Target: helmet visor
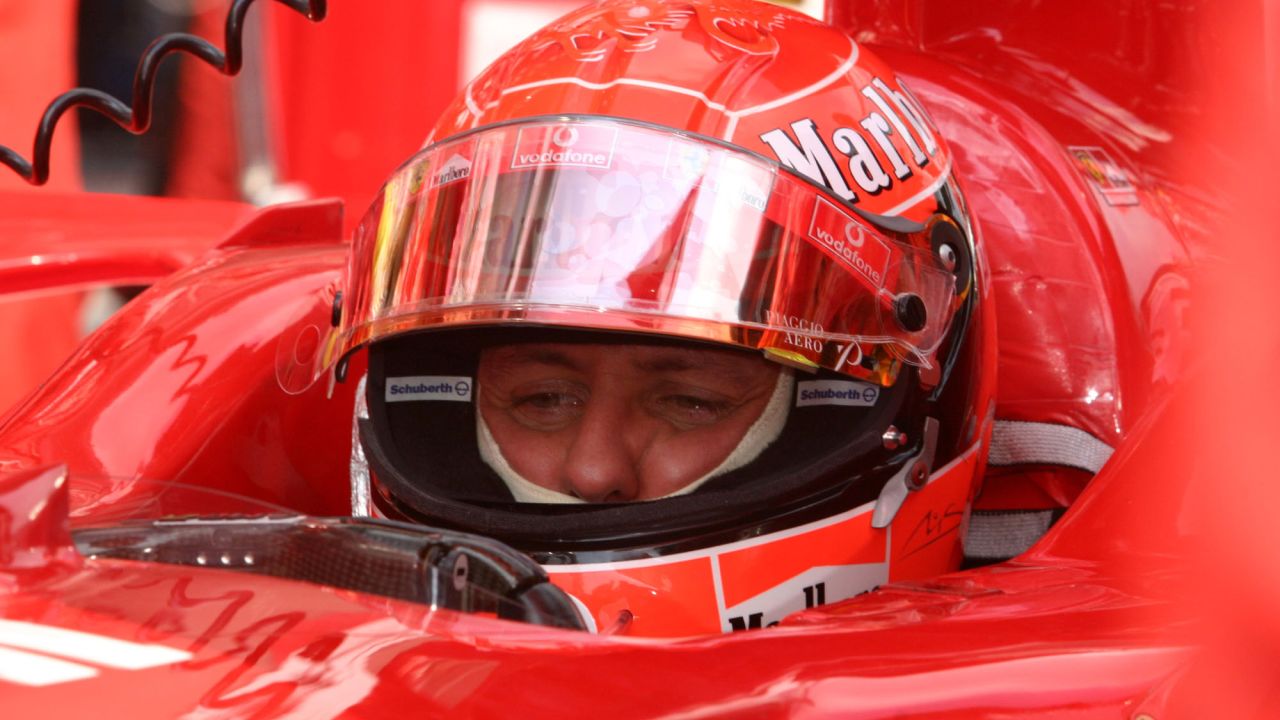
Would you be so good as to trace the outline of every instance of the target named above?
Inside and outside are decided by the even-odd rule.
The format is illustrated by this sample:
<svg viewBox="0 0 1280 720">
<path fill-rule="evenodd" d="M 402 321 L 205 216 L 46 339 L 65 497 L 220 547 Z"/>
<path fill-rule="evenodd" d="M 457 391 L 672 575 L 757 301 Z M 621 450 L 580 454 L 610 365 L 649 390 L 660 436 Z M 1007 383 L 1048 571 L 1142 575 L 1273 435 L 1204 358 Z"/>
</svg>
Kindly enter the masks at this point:
<svg viewBox="0 0 1280 720">
<path fill-rule="evenodd" d="M 928 368 L 954 314 L 956 280 L 930 245 L 928 227 L 951 220 L 938 215 L 918 234 L 883 232 L 814 185 L 747 151 L 658 128 L 600 119 L 566 119 L 491 127 L 428 147 L 394 174 L 357 230 L 348 271 L 341 322 L 322 353 L 325 366 L 365 343 L 412 330 L 473 325 L 527 323 L 685 337 L 762 351 L 780 361 L 891 384 L 902 362 Z"/>
</svg>

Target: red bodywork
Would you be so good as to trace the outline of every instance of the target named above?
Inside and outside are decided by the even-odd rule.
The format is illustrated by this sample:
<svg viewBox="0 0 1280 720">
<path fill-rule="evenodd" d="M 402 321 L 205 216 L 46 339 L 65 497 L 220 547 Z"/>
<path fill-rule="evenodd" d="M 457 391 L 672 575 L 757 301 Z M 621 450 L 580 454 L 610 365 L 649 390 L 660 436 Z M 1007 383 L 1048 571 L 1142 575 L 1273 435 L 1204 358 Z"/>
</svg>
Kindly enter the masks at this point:
<svg viewBox="0 0 1280 720">
<path fill-rule="evenodd" d="M 93 675 L 39 687 L 0 680 L 0 702 L 16 716 L 74 717 L 119 707 L 136 717 L 392 716 L 577 716 L 608 710 L 614 716 L 1044 717 L 1175 718 L 1198 681 L 1218 691 L 1192 694 L 1254 712 L 1271 687 L 1241 680 L 1228 690 L 1196 673 L 1192 647 L 1203 640 L 1192 547 L 1211 553 L 1261 538 L 1263 511 L 1196 499 L 1207 442 L 1258 441 L 1248 413 L 1234 435 L 1216 427 L 1239 402 L 1207 403 L 1203 389 L 1185 383 L 1187 288 L 1214 249 L 1206 240 L 1227 199 L 1206 183 L 1182 182 L 1180 149 L 1200 137 L 1188 119 L 1194 87 L 1166 57 L 1198 56 L 1199 10 L 1181 6 L 1065 7 L 1024 14 L 1015 3 L 930 9 L 875 2 L 860 10 L 835 3 L 830 18 L 876 48 L 913 87 L 956 153 L 956 166 L 990 260 L 1000 339 L 999 419 L 1055 422 L 1081 428 L 1120 449 L 1046 538 L 1017 560 L 920 583 L 890 585 L 854 599 L 795 615 L 771 630 L 687 640 L 637 641 L 521 625 L 289 581 L 205 569 L 80 558 L 66 533 L 66 511 L 80 522 L 110 519 L 147 505 L 154 489 L 137 479 L 162 479 L 221 489 L 320 515 L 346 514 L 354 384 L 287 393 L 289 368 L 305 365 L 328 323 L 346 254 L 340 206 L 322 201 L 261 211 L 208 251 L 200 237 L 242 211 L 237 207 L 121 198 L 94 198 L 93 218 L 119 238 L 159 237 L 191 221 L 159 259 L 121 240 L 113 277 L 148 278 L 185 246 L 196 260 L 165 276 L 92 335 L 47 382 L 0 421 L 0 618 L 181 650 L 185 658 L 134 670 L 85 660 Z M 990 476 L 990 506 L 1053 506 L 1074 500 L 1085 477 L 1052 467 Z M 10 236 L 36 242 L 48 226 L 75 229 L 58 204 L 84 201 L 2 195 L 0 209 Z M 1254 551 L 1251 579 L 1225 587 L 1227 608 L 1254 611 L 1276 597 L 1272 553 Z M 1066 147 L 1100 148 L 1119 165 L 1134 188 L 1116 205 Z M 1224 545 L 1191 544 L 1205 507 L 1242 520 L 1218 522 Z M 1275 379 L 1215 379 L 1214 396 L 1275 391 Z M 52 280 L 25 266 L 0 264 L 0 288 Z M 1219 491 L 1239 490 L 1233 479 L 1258 454 L 1241 451 Z M 1248 325 L 1262 357 L 1276 357 L 1275 337 Z M 96 272 L 91 261 L 67 261 L 84 278 Z M 1266 506 L 1275 492 L 1250 495 Z M 1238 324 L 1217 329 L 1230 341 Z"/>
</svg>

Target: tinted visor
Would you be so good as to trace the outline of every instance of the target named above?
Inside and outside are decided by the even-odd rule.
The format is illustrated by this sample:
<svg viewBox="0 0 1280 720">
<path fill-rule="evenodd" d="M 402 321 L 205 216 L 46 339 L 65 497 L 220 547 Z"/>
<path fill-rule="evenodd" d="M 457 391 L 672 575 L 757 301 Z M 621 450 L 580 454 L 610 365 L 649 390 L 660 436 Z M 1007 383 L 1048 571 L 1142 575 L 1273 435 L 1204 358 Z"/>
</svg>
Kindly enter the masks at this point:
<svg viewBox="0 0 1280 720">
<path fill-rule="evenodd" d="M 803 367 L 821 368 L 890 385 L 902 362 L 929 367 L 954 313 L 956 280 L 931 248 L 930 230 L 950 219 L 937 215 L 920 233 L 904 234 L 881 231 L 815 186 L 746 151 L 661 129 L 599 118 L 494 126 L 429 147 L 396 172 L 358 228 L 349 266 L 341 323 L 322 355 L 323 365 L 370 341 L 418 329 L 521 323 L 676 336 L 763 351 L 772 358 Z"/>
</svg>

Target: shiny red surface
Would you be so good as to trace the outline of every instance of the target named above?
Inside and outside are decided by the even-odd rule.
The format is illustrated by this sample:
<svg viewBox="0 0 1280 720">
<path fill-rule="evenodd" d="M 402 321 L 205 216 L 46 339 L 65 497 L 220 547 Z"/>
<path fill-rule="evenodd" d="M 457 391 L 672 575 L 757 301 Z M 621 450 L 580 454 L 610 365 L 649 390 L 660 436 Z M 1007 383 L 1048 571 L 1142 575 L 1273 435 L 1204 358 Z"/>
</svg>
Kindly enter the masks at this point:
<svg viewBox="0 0 1280 720">
<path fill-rule="evenodd" d="M 1183 5 L 1149 9 L 1130 3 L 1132 27 L 1107 23 L 1084 8 L 1062 6 L 1035 12 L 994 3 L 972 7 L 904 11 L 894 2 L 832 5 L 832 17 L 872 44 L 913 86 L 956 151 L 956 167 L 990 260 L 999 324 L 998 420 L 1031 421 L 1078 427 L 1114 447 L 1185 368 L 1191 341 L 1186 319 L 1197 262 L 1207 258 L 1205 221 L 1215 214 L 1210 187 L 1196 187 L 1172 166 L 1194 102 L 1178 101 L 1196 90 L 1184 60 L 1195 39 L 1185 20 L 1196 13 Z M 1069 468 L 1021 467 L 991 472 L 979 509 L 1064 507 L 1077 495 L 1090 475 Z M 1100 147 L 1114 158 L 1134 185 L 1135 204 L 1110 205 L 1069 154 L 1068 146 Z M 1047 32 L 1048 28 L 1088 26 L 1089 32 Z"/>
<path fill-rule="evenodd" d="M 16 410 L 2 432 L 6 440 L 0 470 L 35 467 L 56 456 L 76 475 L 103 480 L 121 501 L 131 478 L 180 480 L 221 487 L 311 512 L 342 513 L 349 507 L 344 477 L 349 452 L 352 385 L 339 385 L 337 398 L 326 402 L 323 382 L 294 397 L 283 392 L 276 373 L 328 325 L 334 288 L 346 251 L 340 242 L 341 210 L 337 204 L 321 202 L 264 210 L 195 264 L 156 283 L 89 337 L 58 373 Z M 199 209 L 198 202 L 120 200 L 127 207 L 150 203 L 168 204 L 174 211 Z"/>
<path fill-rule="evenodd" d="M 973 211 L 990 243 L 1001 315 L 1002 375 L 1002 415 L 1014 419 L 1044 414 L 1048 404 L 1058 402 L 1048 419 L 1085 428 L 1112 443 L 1141 415 L 1153 381 L 1169 381 L 1155 376 L 1152 365 L 1176 361 L 1152 357 L 1152 351 L 1178 349 L 1148 347 L 1148 337 L 1175 308 L 1150 305 L 1153 290 L 1163 274 L 1184 270 L 1191 258 L 1185 231 L 1176 224 L 1167 182 L 1157 185 L 1152 169 L 1126 142 L 1129 134 L 1151 133 L 1171 143 L 1177 119 L 1161 116 L 1146 121 L 1107 104 L 1097 112 L 1121 117 L 1105 124 L 1078 111 L 1083 99 L 1069 96 L 1070 84 L 1051 74 L 1019 72 L 998 62 L 1003 55 L 1015 56 L 1017 45 L 996 50 L 959 44 L 929 55 L 890 50 L 887 55 L 906 75 L 921 75 L 919 94 L 932 98 L 932 110 L 948 136 L 963 139 L 956 170 L 970 192 Z M 1137 204 L 1114 206 L 1104 202 L 1066 152 L 1066 146 L 1099 146 L 1113 153 L 1135 182 Z M 939 72 L 943 68 L 984 62 L 997 68 L 980 79 L 967 72 Z"/>
<path fill-rule="evenodd" d="M 194 202 L 183 206 L 154 199 L 46 192 L 0 192 L 0 321 L 0 342 L 5 349 L 5 372 L 0 375 L 0 418 L 58 367 L 84 339 L 80 324 L 88 288 L 148 285 L 192 263 L 252 212 L 250 207 L 237 203 Z"/>
<path fill-rule="evenodd" d="M 834 20 L 885 45 L 883 55 L 911 80 L 969 173 L 962 179 L 989 252 L 1004 252 L 995 267 L 1002 346 L 1000 411 L 1081 425 L 1120 445 L 1117 454 L 1045 540 L 1013 562 L 912 585 L 898 585 L 794 617 L 773 630 L 690 641 L 642 642 L 574 635 L 424 609 L 281 581 L 189 569 L 89 560 L 72 575 L 0 595 L 0 616 L 188 649 L 193 661 L 144 671 L 108 671 L 77 686 L 22 687 L 0 683 L 0 701 L 17 715 L 72 716 L 126 702 L 132 716 L 168 717 L 195 710 L 258 718 L 302 714 L 479 716 L 609 714 L 619 716 L 991 717 L 1129 718 L 1141 711 L 1166 720 L 1196 687 L 1243 689 L 1230 707 L 1246 707 L 1269 687 L 1195 674 L 1188 646 L 1200 640 L 1202 618 L 1272 641 L 1277 581 L 1271 526 L 1273 464 L 1258 462 L 1277 424 L 1256 398 L 1274 397 L 1275 332 L 1261 333 L 1256 313 L 1216 313 L 1212 338 L 1250 351 L 1239 377 L 1223 372 L 1214 386 L 1186 385 L 1170 400 L 1182 345 L 1157 333 L 1183 333 L 1177 302 L 1161 307 L 1157 284 L 1205 255 L 1205 228 L 1224 192 L 1176 173 L 1179 160 L 1177 108 L 1196 106 L 1186 68 L 1204 57 L 1193 47 L 1185 64 L 1159 61 L 1179 53 L 1197 20 L 1191 4 L 1053 7 L 1031 21 L 1005 4 L 914 7 L 841 4 L 833 6 Z M 62 461 L 76 474 L 123 478 L 89 490 L 136 498 L 138 474 L 224 487 L 320 513 L 343 512 L 352 386 L 287 395 L 275 383 L 276 358 L 312 325 L 323 325 L 344 254 L 322 206 L 285 213 L 256 231 L 265 239 L 224 248 L 158 284 L 95 334 L 27 404 L 0 425 L 0 474 L 28 472 Z M 1140 182 L 1138 209 L 1105 207 L 1058 148 L 1067 144 L 1105 145 Z M 1239 308 L 1276 295 L 1256 270 L 1245 288 L 1224 285 L 1216 308 Z M 1274 652 L 1252 647 L 1244 662 L 1229 652 L 1225 667 L 1274 668 Z M 1217 542 L 1199 543 L 1200 510 Z M 912 53 L 917 47 L 944 55 L 947 65 Z"/>
<path fill-rule="evenodd" d="M 49 575 L 77 569 L 81 561 L 72 543 L 68 522 L 69 500 L 68 483 L 64 467 L 52 467 L 17 473 L 0 479 L 0 587 L 12 590 L 14 586 L 31 585 L 47 579 Z"/>
<path fill-rule="evenodd" d="M 0 285 L 5 295 L 105 285 L 149 284 L 189 265 L 252 213 L 252 207 L 240 203 L 201 201 L 175 203 L 158 199 L 89 194 L 65 194 L 45 192 L 29 194 L 0 193 L 0 231 L 5 241 L 0 246 Z"/>
</svg>

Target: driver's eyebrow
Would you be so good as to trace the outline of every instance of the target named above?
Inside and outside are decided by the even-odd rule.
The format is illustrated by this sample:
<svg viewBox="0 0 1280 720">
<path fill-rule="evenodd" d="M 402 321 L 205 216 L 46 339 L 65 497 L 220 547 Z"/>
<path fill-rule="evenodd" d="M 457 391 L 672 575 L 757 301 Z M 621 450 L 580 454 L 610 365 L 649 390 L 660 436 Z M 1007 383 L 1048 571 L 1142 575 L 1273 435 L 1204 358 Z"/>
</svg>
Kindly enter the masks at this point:
<svg viewBox="0 0 1280 720">
<path fill-rule="evenodd" d="M 672 348 L 660 351 L 633 361 L 636 369 L 653 372 L 678 372 L 692 370 L 702 370 L 729 377 L 735 380 L 747 381 L 755 374 L 745 371 L 739 358 L 705 350 L 681 349 Z"/>
<path fill-rule="evenodd" d="M 521 346 L 517 345 L 501 349 L 495 355 L 495 360 L 498 364 L 507 365 L 539 364 L 565 368 L 570 370 L 581 371 L 580 366 L 567 355 L 555 349 L 535 345 L 529 346 Z"/>
<path fill-rule="evenodd" d="M 664 354 L 654 357 L 646 357 L 635 360 L 633 364 L 637 369 L 654 372 L 675 372 L 698 368 L 714 364 L 705 358 L 685 356 L 681 354 Z"/>
</svg>

